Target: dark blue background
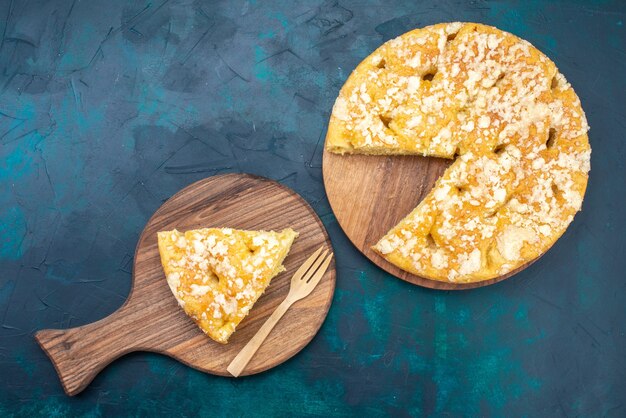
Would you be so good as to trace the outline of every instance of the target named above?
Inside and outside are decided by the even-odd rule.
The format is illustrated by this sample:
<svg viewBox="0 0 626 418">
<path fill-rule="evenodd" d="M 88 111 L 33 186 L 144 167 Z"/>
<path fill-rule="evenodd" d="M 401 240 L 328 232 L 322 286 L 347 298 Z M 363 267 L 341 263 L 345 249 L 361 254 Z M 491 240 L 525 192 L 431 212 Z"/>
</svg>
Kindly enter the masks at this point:
<svg viewBox="0 0 626 418">
<path fill-rule="evenodd" d="M 318 414 L 539 415 L 555 416 L 626 415 L 626 301 L 625 200 L 626 2 L 476 1 L 342 2 L 240 1 L 4 1 L 0 1 L 0 354 L 0 415 L 193 415 Z M 456 293 L 426 290 L 395 279 L 372 265 L 352 247 L 338 226 L 325 197 L 321 173 L 321 153 L 330 109 L 341 85 L 358 62 L 385 41 L 415 27 L 456 19 L 488 23 L 527 39 L 552 58 L 578 92 L 591 126 L 592 166 L 589 187 L 583 208 L 561 240 L 538 262 L 515 277 L 488 288 Z M 206 375 L 156 354 L 132 354 L 110 365 L 79 397 L 65 397 L 52 365 L 32 338 L 37 329 L 73 327 L 100 319 L 121 306 L 129 290 L 133 251 L 147 218 L 174 192 L 198 179 L 223 172 L 248 172 L 273 178 L 295 189 L 315 208 L 328 229 L 336 249 L 338 279 L 334 303 L 320 333 L 300 355 L 267 373 L 237 380 Z"/>
</svg>

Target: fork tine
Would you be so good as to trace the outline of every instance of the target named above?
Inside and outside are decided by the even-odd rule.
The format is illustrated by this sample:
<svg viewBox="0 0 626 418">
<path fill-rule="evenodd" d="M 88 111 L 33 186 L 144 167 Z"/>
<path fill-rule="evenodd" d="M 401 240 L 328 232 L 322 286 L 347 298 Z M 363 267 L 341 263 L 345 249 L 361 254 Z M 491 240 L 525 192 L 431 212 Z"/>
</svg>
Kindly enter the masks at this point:
<svg viewBox="0 0 626 418">
<path fill-rule="evenodd" d="M 315 261 L 315 262 L 304 275 L 301 279 L 303 281 L 307 283 L 317 270 L 320 265 L 324 260 L 327 254 L 328 254 L 328 250 L 325 250 Z"/>
<path fill-rule="evenodd" d="M 323 246 L 317 250 L 302 264 L 298 270 L 294 273 L 293 280 L 300 280 L 303 275 L 309 270 L 309 268 L 318 257 L 321 252 L 323 248 Z"/>
<path fill-rule="evenodd" d="M 315 288 L 327 270 L 331 260 L 334 254 L 331 252 L 326 258 L 323 263 L 318 269 L 313 276 L 307 283 L 309 289 L 309 293 Z"/>
</svg>

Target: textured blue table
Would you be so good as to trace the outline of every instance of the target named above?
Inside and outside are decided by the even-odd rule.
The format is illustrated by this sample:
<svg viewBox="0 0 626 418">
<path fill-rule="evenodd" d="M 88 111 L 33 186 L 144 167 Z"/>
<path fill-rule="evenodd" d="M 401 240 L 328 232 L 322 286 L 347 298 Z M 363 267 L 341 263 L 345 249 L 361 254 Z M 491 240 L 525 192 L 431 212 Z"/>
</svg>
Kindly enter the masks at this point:
<svg viewBox="0 0 626 418">
<path fill-rule="evenodd" d="M 0 415 L 188 415 L 322 414 L 626 416 L 626 221 L 625 200 L 626 2 L 475 1 L 383 2 L 233 2 L 3 1 L 0 9 Z M 561 240 L 538 262 L 514 278 L 488 288 L 458 293 L 426 290 L 397 280 L 370 264 L 346 239 L 329 208 L 321 179 L 321 153 L 329 112 L 342 83 L 359 61 L 386 40 L 415 27 L 454 19 L 489 23 L 528 39 L 553 59 L 578 92 L 591 126 L 592 172 L 584 207 Z M 274 178 L 296 190 L 313 205 L 328 229 L 336 249 L 338 278 L 334 303 L 320 333 L 300 355 L 267 373 L 237 380 L 205 375 L 157 354 L 133 354 L 119 360 L 103 371 L 83 394 L 74 398 L 64 396 L 53 367 L 31 337 L 37 329 L 73 327 L 100 319 L 121 306 L 129 290 L 133 252 L 139 234 L 149 216 L 174 192 L 200 178 L 224 172 L 248 172 Z"/>
</svg>

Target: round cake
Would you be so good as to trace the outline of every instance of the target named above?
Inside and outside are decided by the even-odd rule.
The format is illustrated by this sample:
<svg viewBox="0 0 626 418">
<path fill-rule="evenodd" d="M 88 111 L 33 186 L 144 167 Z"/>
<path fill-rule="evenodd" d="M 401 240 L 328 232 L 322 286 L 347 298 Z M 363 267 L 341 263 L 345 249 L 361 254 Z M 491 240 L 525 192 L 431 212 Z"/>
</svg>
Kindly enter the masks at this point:
<svg viewBox="0 0 626 418">
<path fill-rule="evenodd" d="M 360 63 L 347 80 L 334 105 L 326 139 L 326 150 L 338 154 L 420 155 L 453 159 L 452 163 L 421 203 L 373 246 L 374 250 L 391 263 L 410 273 L 433 280 L 463 283 L 487 280 L 506 274 L 541 255 L 563 234 L 582 204 L 590 167 L 590 148 L 587 135 L 588 125 L 578 97 L 552 61 L 526 41 L 506 32 L 482 24 L 454 22 L 414 30 L 387 42 Z M 411 187 L 411 179 L 407 179 L 405 187 Z"/>
</svg>

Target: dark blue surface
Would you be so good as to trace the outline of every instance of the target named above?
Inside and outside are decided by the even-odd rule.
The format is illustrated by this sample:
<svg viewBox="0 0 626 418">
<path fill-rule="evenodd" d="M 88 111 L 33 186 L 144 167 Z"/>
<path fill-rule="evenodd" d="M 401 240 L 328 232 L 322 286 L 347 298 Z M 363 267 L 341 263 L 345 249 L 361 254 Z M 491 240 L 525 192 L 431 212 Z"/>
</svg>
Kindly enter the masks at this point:
<svg viewBox="0 0 626 418">
<path fill-rule="evenodd" d="M 234 2 L 8 1 L 0 4 L 0 415 L 255 415 L 324 414 L 626 416 L 626 200 L 625 196 L 626 2 L 473 1 L 379 2 Z M 551 57 L 577 90 L 591 126 L 592 166 L 589 188 L 582 210 L 561 240 L 537 263 L 513 278 L 485 289 L 456 293 L 426 290 L 395 279 L 372 265 L 346 240 L 329 207 L 322 184 L 321 153 L 329 112 L 340 87 L 356 64 L 384 41 L 415 27 L 456 19 L 492 24 L 527 39 Z M 150 215 L 174 192 L 198 179 L 223 172 L 247 172 L 273 178 L 295 189 L 315 208 L 328 229 L 336 250 L 338 278 L 334 303 L 320 333 L 300 355 L 267 373 L 237 380 L 206 375 L 156 354 L 133 354 L 119 360 L 103 371 L 85 392 L 74 398 L 64 396 L 53 367 L 31 337 L 37 329 L 73 327 L 100 319 L 120 307 L 129 291 L 133 252 L 140 232 Z"/>
</svg>

